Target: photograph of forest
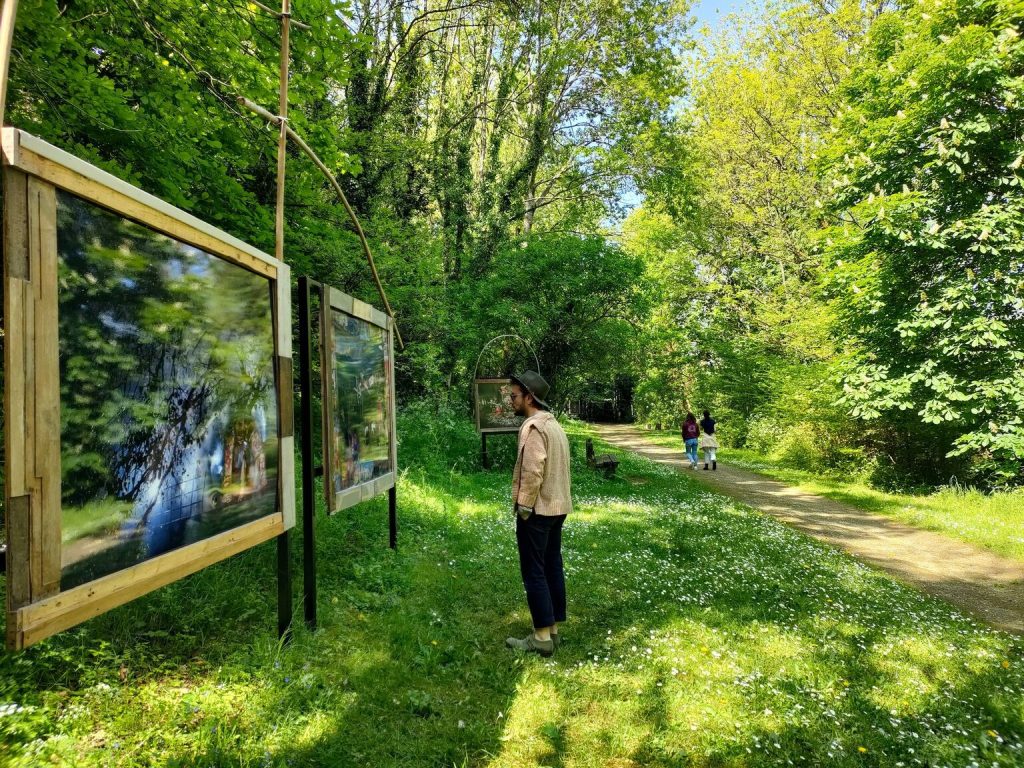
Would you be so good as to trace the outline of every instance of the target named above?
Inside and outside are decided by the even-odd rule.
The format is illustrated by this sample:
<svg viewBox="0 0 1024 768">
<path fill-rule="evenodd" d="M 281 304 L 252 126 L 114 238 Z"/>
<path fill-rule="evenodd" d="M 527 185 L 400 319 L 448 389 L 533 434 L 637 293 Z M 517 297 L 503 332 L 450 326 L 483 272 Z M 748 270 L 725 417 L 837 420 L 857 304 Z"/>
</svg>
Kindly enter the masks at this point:
<svg viewBox="0 0 1024 768">
<path fill-rule="evenodd" d="M 151 230 L 68 194 L 58 192 L 59 340 L 61 387 L 62 530 L 62 589 L 73 587 L 275 512 L 277 508 L 277 396 L 273 365 L 274 343 L 270 280 L 242 267 Z"/>
<path fill-rule="evenodd" d="M 333 342 L 331 429 L 332 433 L 331 472 L 333 492 L 337 493 L 385 475 L 392 470 L 390 391 L 391 364 L 387 332 L 383 328 L 332 309 L 330 316 Z"/>
</svg>

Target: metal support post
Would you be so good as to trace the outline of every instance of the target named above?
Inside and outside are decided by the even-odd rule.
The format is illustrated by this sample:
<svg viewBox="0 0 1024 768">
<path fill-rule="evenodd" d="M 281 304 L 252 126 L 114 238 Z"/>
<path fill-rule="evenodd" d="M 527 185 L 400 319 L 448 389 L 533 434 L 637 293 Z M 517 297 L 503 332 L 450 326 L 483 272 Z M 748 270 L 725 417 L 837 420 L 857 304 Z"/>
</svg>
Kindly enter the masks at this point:
<svg viewBox="0 0 1024 768">
<path fill-rule="evenodd" d="M 389 544 L 391 549 L 397 549 L 397 487 L 394 486 L 388 490 L 389 514 Z"/>
<path fill-rule="evenodd" d="M 314 528 L 315 522 L 315 461 L 313 453 L 312 376 L 311 366 L 312 354 L 311 325 L 312 321 L 310 304 L 312 280 L 302 275 L 298 281 L 299 348 L 300 366 L 300 403 L 302 482 L 304 619 L 311 630 L 317 627 L 317 595 Z"/>
</svg>

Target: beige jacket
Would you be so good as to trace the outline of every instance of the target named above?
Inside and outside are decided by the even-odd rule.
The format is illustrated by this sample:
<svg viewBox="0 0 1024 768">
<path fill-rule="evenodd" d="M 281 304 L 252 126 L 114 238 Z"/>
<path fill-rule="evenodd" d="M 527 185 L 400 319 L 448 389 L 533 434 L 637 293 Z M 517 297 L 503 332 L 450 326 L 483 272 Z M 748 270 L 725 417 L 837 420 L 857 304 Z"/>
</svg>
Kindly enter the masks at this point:
<svg viewBox="0 0 1024 768">
<path fill-rule="evenodd" d="M 560 516 L 572 512 L 569 444 L 563 429 L 554 417 L 548 411 L 540 411 L 524 422 L 519 432 L 517 460 L 513 475 L 513 503 L 534 508 L 537 514 L 547 516 Z"/>
</svg>

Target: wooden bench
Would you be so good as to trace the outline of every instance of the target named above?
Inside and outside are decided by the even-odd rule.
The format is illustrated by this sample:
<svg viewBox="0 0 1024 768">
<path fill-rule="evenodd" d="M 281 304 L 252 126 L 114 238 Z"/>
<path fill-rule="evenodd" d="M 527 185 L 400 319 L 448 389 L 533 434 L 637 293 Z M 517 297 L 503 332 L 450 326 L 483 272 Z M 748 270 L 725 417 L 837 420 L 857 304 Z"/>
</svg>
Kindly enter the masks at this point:
<svg viewBox="0 0 1024 768">
<path fill-rule="evenodd" d="M 587 463 L 589 467 L 603 471 L 607 479 L 613 477 L 619 461 L 610 454 L 595 455 L 592 439 L 586 439 L 586 453 Z"/>
</svg>

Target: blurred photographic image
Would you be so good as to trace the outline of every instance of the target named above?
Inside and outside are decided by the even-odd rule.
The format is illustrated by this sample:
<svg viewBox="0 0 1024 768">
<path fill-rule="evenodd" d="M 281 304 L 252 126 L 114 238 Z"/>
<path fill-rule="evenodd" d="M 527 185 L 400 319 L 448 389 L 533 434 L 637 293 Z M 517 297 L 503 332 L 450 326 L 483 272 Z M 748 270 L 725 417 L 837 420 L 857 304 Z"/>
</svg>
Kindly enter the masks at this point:
<svg viewBox="0 0 1024 768">
<path fill-rule="evenodd" d="M 388 333 L 383 327 L 332 309 L 330 313 L 331 332 L 330 409 L 330 479 L 332 492 L 336 494 L 383 476 L 392 471 L 392 449 L 390 389 L 391 365 Z"/>
<path fill-rule="evenodd" d="M 278 423 L 271 280 L 235 264 L 154 231 L 69 194 L 58 191 L 59 355 L 61 388 L 62 590 L 72 587 L 260 518 L 277 511 Z"/>
</svg>

